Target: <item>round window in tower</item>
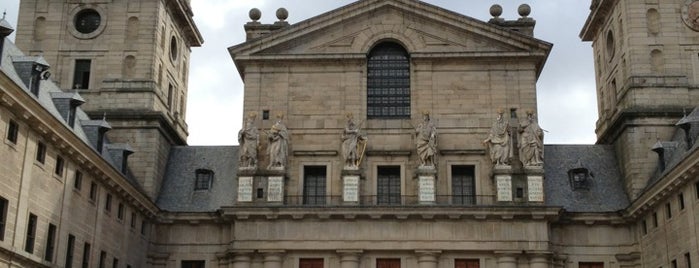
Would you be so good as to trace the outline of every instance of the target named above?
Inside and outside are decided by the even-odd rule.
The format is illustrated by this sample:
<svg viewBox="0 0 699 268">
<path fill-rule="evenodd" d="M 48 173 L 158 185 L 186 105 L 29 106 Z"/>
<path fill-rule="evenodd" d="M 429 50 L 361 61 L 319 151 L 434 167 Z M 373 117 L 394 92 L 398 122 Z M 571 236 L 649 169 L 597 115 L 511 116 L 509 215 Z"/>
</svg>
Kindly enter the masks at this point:
<svg viewBox="0 0 699 268">
<path fill-rule="evenodd" d="M 177 40 L 175 36 L 173 36 L 171 37 L 170 48 L 170 56 L 172 61 L 176 61 L 178 56 L 178 47 Z"/>
<path fill-rule="evenodd" d="M 75 24 L 75 28 L 79 33 L 86 34 L 92 33 L 98 29 L 101 23 L 101 16 L 96 10 L 92 9 L 84 9 L 76 14 L 74 24 Z"/>
</svg>

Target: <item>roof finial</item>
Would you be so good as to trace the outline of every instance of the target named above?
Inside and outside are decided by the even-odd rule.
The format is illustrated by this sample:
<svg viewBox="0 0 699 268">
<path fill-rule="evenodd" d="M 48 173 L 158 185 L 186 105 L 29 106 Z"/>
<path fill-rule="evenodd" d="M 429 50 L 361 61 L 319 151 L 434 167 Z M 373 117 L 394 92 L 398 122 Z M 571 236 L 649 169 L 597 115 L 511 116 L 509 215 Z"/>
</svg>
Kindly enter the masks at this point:
<svg viewBox="0 0 699 268">
<path fill-rule="evenodd" d="M 103 115 L 103 119 L 101 120 L 106 121 L 106 112 L 104 112 Z"/>
<path fill-rule="evenodd" d="M 6 16 L 6 8 L 3 12 L 3 16 L 2 19 L 4 20 Z"/>
</svg>

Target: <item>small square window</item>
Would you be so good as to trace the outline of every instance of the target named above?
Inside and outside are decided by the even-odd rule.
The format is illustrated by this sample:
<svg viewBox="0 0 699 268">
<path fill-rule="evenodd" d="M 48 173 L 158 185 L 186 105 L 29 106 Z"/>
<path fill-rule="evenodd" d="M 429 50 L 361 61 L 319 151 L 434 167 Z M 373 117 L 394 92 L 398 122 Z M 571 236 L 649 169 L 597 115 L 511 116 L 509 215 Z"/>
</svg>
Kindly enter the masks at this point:
<svg viewBox="0 0 699 268">
<path fill-rule="evenodd" d="M 83 175 L 82 172 L 78 171 L 75 172 L 74 183 L 74 189 L 80 191 L 82 187 L 82 179 Z"/>
<path fill-rule="evenodd" d="M 196 172 L 195 186 L 195 190 L 207 190 L 211 188 L 212 183 L 214 176 L 214 172 L 210 170 L 206 169 L 197 169 Z"/>
<path fill-rule="evenodd" d="M 46 151 L 47 150 L 46 145 L 42 142 L 38 142 L 37 146 L 36 159 L 39 163 L 43 164 L 45 163 Z"/>
<path fill-rule="evenodd" d="M 64 165 L 65 165 L 64 160 L 61 156 L 57 156 L 56 160 L 56 164 L 54 172 L 55 174 L 56 175 L 60 177 L 63 175 Z"/>
<path fill-rule="evenodd" d="M 6 137 L 8 141 L 14 144 L 16 144 L 18 139 L 19 126 L 17 122 L 13 120 L 11 120 L 10 119 L 7 133 L 7 137 Z"/>
</svg>

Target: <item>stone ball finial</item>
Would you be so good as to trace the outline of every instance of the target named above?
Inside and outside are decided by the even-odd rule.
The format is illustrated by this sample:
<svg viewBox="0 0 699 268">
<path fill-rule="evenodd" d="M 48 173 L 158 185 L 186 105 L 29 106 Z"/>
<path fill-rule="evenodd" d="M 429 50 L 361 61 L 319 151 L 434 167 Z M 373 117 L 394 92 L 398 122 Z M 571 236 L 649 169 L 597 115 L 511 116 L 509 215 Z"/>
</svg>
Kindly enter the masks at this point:
<svg viewBox="0 0 699 268">
<path fill-rule="evenodd" d="M 523 4 L 518 7 L 518 11 L 519 15 L 525 18 L 530 15 L 531 11 L 531 7 L 527 4 Z"/>
<path fill-rule="evenodd" d="M 499 4 L 495 4 L 490 7 L 490 14 L 495 18 L 497 18 L 502 15 L 503 10 L 502 6 L 498 5 Z"/>
<path fill-rule="evenodd" d="M 261 17 L 261 12 L 260 10 L 256 8 L 252 8 L 249 12 L 249 18 L 253 21 L 258 21 Z"/>
<path fill-rule="evenodd" d="M 281 21 L 285 21 L 288 17 L 288 11 L 284 8 L 279 8 L 278 10 L 277 8 L 276 14 L 277 18 Z"/>
</svg>

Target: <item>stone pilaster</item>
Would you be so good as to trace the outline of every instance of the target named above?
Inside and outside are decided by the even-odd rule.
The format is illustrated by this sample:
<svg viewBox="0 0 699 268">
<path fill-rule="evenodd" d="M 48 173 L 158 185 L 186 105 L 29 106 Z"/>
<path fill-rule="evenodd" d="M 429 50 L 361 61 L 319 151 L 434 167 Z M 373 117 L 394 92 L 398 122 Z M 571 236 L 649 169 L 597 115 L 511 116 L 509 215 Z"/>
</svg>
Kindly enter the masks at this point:
<svg viewBox="0 0 699 268">
<path fill-rule="evenodd" d="M 360 258 L 362 251 L 360 250 L 338 250 L 337 252 L 339 256 L 340 264 L 340 268 L 359 268 L 360 262 Z"/>
</svg>

